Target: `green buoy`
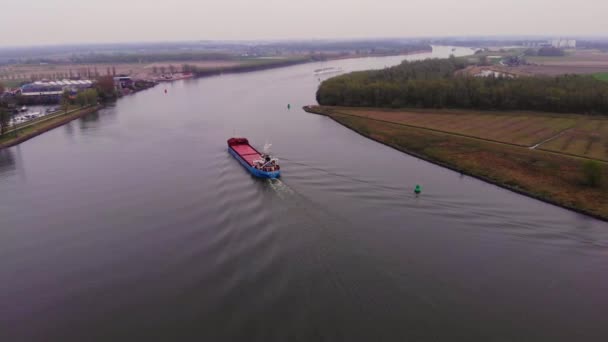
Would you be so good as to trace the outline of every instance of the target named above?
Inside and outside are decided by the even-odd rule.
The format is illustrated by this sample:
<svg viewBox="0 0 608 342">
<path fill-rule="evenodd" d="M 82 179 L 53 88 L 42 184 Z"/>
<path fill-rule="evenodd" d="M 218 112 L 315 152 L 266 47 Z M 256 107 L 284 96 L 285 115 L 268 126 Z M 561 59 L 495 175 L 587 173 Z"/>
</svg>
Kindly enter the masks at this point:
<svg viewBox="0 0 608 342">
<path fill-rule="evenodd" d="M 291 108 L 290 104 L 288 104 L 287 107 L 289 110 Z"/>
<path fill-rule="evenodd" d="M 414 191 L 416 194 L 420 194 L 422 191 L 422 187 L 420 185 L 416 185 Z"/>
</svg>

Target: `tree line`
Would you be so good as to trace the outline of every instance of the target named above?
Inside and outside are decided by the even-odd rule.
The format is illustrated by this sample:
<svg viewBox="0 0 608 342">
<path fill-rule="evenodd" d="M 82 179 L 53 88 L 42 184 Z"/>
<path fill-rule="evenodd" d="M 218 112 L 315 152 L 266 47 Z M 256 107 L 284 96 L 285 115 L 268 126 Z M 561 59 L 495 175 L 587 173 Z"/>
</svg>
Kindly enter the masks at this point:
<svg viewBox="0 0 608 342">
<path fill-rule="evenodd" d="M 0 81 L 0 135 L 4 134 L 8 128 L 10 121 L 10 114 L 8 110 L 8 106 L 7 103 L 3 101 L 2 95 L 5 89 L 3 84 Z"/>
<path fill-rule="evenodd" d="M 183 64 L 181 68 L 182 72 L 193 73 L 195 76 L 200 77 L 220 74 L 225 73 L 235 73 L 255 71 L 288 66 L 299 64 L 311 61 L 311 59 L 307 57 L 291 57 L 293 58 L 277 59 L 253 59 L 245 63 L 216 68 L 206 68 L 188 64 Z"/>
<path fill-rule="evenodd" d="M 608 51 L 608 40 L 590 40 L 592 41 L 584 40 L 578 40 L 577 42 L 577 46 L 578 48 L 591 49 L 598 49 L 604 51 Z"/>
<path fill-rule="evenodd" d="M 550 46 L 546 47 L 542 47 L 538 49 L 528 49 L 524 52 L 526 56 L 549 56 L 553 57 L 560 56 L 564 56 L 566 52 L 562 49 Z"/>
<path fill-rule="evenodd" d="M 103 63 L 146 63 L 172 61 L 195 61 L 218 60 L 235 59 L 234 55 L 228 53 L 216 52 L 190 52 L 176 53 L 168 52 L 166 53 L 123 53 L 119 54 L 97 53 L 73 55 L 62 59 L 38 58 L 32 58 L 21 61 L 21 64 L 38 64 L 42 63 L 55 64 L 80 64 Z"/>
<path fill-rule="evenodd" d="M 3 101 L 2 93 L 3 94 L 5 90 L 5 88 L 2 82 L 0 82 L 0 134 L 4 134 L 7 129 L 8 129 L 8 125 L 10 121 L 10 114 L 8 110 L 7 105 L 8 104 Z"/>
<path fill-rule="evenodd" d="M 448 59 L 433 59 L 411 62 L 405 61 L 397 66 L 380 70 L 357 72 L 339 76 L 325 81 L 321 84 L 316 94 L 318 103 L 322 105 L 332 105 L 366 107 L 388 107 L 453 108 L 499 110 L 528 110 L 600 114 L 608 114 L 608 82 L 603 82 L 586 75 L 541 76 L 512 78 L 506 77 L 469 77 L 456 72 L 467 67 L 468 63 L 463 60 L 452 57 Z"/>
</svg>

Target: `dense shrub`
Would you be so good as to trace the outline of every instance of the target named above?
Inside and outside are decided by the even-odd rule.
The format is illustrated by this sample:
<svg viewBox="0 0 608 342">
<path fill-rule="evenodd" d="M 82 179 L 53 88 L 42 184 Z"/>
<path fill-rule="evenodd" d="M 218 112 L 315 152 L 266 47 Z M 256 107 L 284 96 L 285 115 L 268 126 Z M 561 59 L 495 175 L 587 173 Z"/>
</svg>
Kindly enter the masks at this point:
<svg viewBox="0 0 608 342">
<path fill-rule="evenodd" d="M 600 162 L 592 160 L 588 160 L 583 163 L 583 171 L 586 185 L 593 187 L 598 187 L 601 185 L 604 169 L 603 171 L 603 166 Z"/>
</svg>

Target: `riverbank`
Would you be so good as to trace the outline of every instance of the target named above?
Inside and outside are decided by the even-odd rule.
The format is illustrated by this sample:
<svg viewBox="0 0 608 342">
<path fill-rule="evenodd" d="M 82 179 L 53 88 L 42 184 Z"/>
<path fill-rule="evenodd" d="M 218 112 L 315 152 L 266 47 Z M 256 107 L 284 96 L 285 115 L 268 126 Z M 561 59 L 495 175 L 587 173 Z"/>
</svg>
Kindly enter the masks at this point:
<svg viewBox="0 0 608 342">
<path fill-rule="evenodd" d="M 197 77 L 203 77 L 217 75 L 225 73 L 239 73 L 264 70 L 289 66 L 311 62 L 312 60 L 307 57 L 293 57 L 289 58 L 277 58 L 259 59 L 243 63 L 232 65 L 212 67 L 213 68 L 199 68 L 193 65 L 190 65 L 187 71 L 193 73 Z"/>
<path fill-rule="evenodd" d="M 422 159 L 483 180 L 522 194 L 584 214 L 608 221 L 608 182 L 604 181 L 602 185 L 596 188 L 585 185 L 585 178 L 582 165 L 586 159 L 553 151 L 529 147 L 525 144 L 512 143 L 486 139 L 428 127 L 423 127 L 398 121 L 395 116 L 403 118 L 397 111 L 375 109 L 354 115 L 352 110 L 365 111 L 360 109 L 314 106 L 305 106 L 305 111 L 326 116 L 366 137 Z M 452 122 L 460 122 L 471 123 L 471 118 L 454 117 Z M 608 180 L 608 168 L 605 162 L 597 161 L 603 165 L 603 178 Z M 425 115 L 446 114 L 450 111 L 435 111 L 427 110 Z M 475 128 L 484 131 L 484 123 L 478 119 Z M 401 109 L 401 113 L 411 113 Z"/>
<path fill-rule="evenodd" d="M 282 57 L 251 57 L 210 60 L 177 60 L 157 61 L 149 63 L 98 63 L 80 64 L 74 63 L 23 65 L 12 65 L 9 72 L 0 79 L 9 88 L 17 87 L 22 83 L 30 79 L 30 76 L 43 76 L 50 79 L 54 79 L 58 77 L 68 77 L 72 72 L 84 75 L 128 75 L 134 79 L 153 82 L 166 81 L 173 81 L 190 77 L 178 77 L 174 79 L 171 75 L 195 74 L 195 77 L 213 76 L 225 73 L 238 73 L 256 71 L 291 66 L 299 64 L 346 59 L 392 56 L 406 56 L 416 54 L 433 52 L 432 48 L 397 53 L 387 52 L 349 54 L 333 54 L 329 53 L 316 55 L 293 55 Z"/>
<path fill-rule="evenodd" d="M 398 53 L 373 53 L 353 55 L 349 54 L 345 55 L 337 55 L 329 56 L 321 61 L 341 60 L 357 58 L 365 58 L 380 57 L 403 56 L 416 55 L 414 54 L 433 53 L 433 48 L 431 47 L 427 49 L 419 49 L 417 50 Z M 322 60 L 314 60 L 315 63 Z"/>
<path fill-rule="evenodd" d="M 317 62 L 361 58 L 399 56 L 406 56 L 425 53 L 430 53 L 434 50 L 432 49 L 410 51 L 397 54 L 387 53 L 364 54 L 354 55 L 349 54 L 345 55 L 323 55 L 320 59 L 313 56 L 304 56 L 281 59 L 273 59 L 259 60 L 253 63 L 231 65 L 200 69 L 193 72 L 198 77 L 203 77 L 216 75 L 226 73 L 239 73 L 264 70 L 290 66 L 301 64 Z"/>
<path fill-rule="evenodd" d="M 217 75 L 225 73 L 240 73 L 265 70 L 290 66 L 301 64 L 318 62 L 323 61 L 341 60 L 346 59 L 376 57 L 397 56 L 394 54 L 378 54 L 352 55 L 348 55 L 326 55 L 321 59 L 315 59 L 314 56 L 309 56 L 293 57 L 281 59 L 272 59 L 258 60 L 249 63 L 223 66 L 219 66 L 211 68 L 206 68 L 194 70 L 195 77 L 203 77 Z M 405 56 L 415 54 L 432 52 L 432 48 L 428 50 L 420 50 L 399 54 L 396 55 L 400 56 Z"/>
<path fill-rule="evenodd" d="M 71 121 L 82 117 L 103 108 L 103 105 L 98 105 L 96 106 L 92 106 L 74 109 L 65 113 L 56 114 L 45 117 L 38 120 L 18 127 L 17 129 L 13 129 L 0 136 L 0 150 L 14 146 L 55 128 L 63 125 Z"/>
</svg>

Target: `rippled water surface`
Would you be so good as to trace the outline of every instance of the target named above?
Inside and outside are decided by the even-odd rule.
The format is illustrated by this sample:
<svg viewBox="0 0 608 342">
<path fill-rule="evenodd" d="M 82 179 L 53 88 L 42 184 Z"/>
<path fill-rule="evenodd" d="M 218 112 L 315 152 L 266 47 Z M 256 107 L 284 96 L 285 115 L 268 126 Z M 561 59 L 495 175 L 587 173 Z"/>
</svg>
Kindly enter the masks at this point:
<svg viewBox="0 0 608 342">
<path fill-rule="evenodd" d="M 312 103 L 319 80 L 335 74 L 314 75 L 314 70 L 335 67 L 348 71 L 394 65 L 405 57 L 387 57 L 325 62 L 244 74 L 225 75 L 164 85 L 122 99 L 112 106 L 0 153 L 0 341 L 130 340 L 239 341 L 538 341 L 597 341 L 608 340 L 608 224 L 522 196 L 413 158 L 364 138 L 325 117 L 304 113 L 300 107 Z M 274 181 L 253 179 L 226 151 L 226 139 L 237 132 L 260 148 L 268 140 L 282 163 L 283 179 Z M 411 193 L 414 184 L 422 184 L 425 192 L 418 198 Z M 452 51 L 448 48 L 437 48 L 431 56 L 444 57 Z M 406 57 L 415 60 L 432 54 L 423 54 Z"/>
</svg>

